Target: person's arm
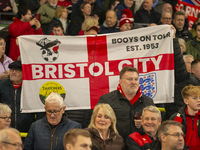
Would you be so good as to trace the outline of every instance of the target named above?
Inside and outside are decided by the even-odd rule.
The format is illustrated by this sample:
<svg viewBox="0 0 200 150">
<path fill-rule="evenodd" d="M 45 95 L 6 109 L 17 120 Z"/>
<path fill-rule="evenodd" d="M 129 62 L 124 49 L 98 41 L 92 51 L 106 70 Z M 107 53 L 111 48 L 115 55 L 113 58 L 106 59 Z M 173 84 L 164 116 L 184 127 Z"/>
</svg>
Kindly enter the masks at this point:
<svg viewBox="0 0 200 150">
<path fill-rule="evenodd" d="M 126 149 L 129 150 L 141 150 L 141 148 L 134 140 L 129 137 L 127 137 L 126 142 Z"/>
<path fill-rule="evenodd" d="M 43 6 L 45 5 L 43 5 L 38 9 L 37 14 L 40 14 L 41 16 L 40 20 L 42 24 L 48 23 L 53 19 L 48 16 L 46 11 L 44 7 Z"/>
<path fill-rule="evenodd" d="M 35 126 L 35 124 L 33 123 L 30 128 L 27 136 L 25 139 L 24 144 L 24 149 L 22 150 L 34 150 L 34 134 L 35 130 L 34 132 Z"/>
</svg>

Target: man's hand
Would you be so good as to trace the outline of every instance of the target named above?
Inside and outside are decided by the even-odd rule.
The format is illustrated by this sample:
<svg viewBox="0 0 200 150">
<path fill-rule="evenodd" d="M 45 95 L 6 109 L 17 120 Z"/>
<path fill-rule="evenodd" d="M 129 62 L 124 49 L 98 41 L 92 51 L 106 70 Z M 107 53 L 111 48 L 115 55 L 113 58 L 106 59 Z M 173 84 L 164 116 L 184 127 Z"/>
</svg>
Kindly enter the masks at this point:
<svg viewBox="0 0 200 150">
<path fill-rule="evenodd" d="M 134 119 L 135 124 L 136 128 L 140 129 L 141 125 L 141 119 Z"/>
<path fill-rule="evenodd" d="M 2 10 L 4 11 L 8 11 L 13 9 L 9 6 L 7 6 L 7 7 Z"/>
<path fill-rule="evenodd" d="M 173 30 L 174 30 L 173 37 L 174 38 L 175 38 L 176 30 L 174 26 L 172 25 L 170 25 Z"/>
<path fill-rule="evenodd" d="M 4 73 L 0 74 L 0 79 L 3 80 L 8 78 L 9 76 L 9 71 L 5 71 Z"/>
<path fill-rule="evenodd" d="M 41 26 L 40 21 L 36 20 L 36 25 L 35 23 L 36 27 L 36 30 L 39 30 Z"/>
</svg>

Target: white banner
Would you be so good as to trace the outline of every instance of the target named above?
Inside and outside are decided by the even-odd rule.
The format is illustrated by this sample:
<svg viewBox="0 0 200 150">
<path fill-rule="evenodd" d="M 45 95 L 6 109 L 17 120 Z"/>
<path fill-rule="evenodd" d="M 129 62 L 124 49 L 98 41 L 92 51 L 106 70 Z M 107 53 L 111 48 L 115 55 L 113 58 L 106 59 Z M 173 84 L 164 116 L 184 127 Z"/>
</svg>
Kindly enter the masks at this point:
<svg viewBox="0 0 200 150">
<path fill-rule="evenodd" d="M 19 43 L 22 61 L 23 77 L 23 82 L 21 98 L 21 108 L 22 112 L 37 112 L 44 111 L 44 100 L 52 91 L 60 93 L 68 110 L 79 109 L 87 109 L 94 108 L 100 96 L 116 89 L 119 81 L 119 71 L 126 65 L 136 67 L 140 73 L 140 86 L 144 94 L 147 95 L 153 99 L 155 103 L 162 103 L 173 102 L 174 92 L 174 65 L 173 42 L 173 32 L 170 26 L 166 25 L 159 25 L 161 26 L 156 26 L 138 29 L 125 32 L 115 33 L 107 35 L 89 36 L 61 36 L 39 35 L 35 35 L 19 36 Z"/>
</svg>

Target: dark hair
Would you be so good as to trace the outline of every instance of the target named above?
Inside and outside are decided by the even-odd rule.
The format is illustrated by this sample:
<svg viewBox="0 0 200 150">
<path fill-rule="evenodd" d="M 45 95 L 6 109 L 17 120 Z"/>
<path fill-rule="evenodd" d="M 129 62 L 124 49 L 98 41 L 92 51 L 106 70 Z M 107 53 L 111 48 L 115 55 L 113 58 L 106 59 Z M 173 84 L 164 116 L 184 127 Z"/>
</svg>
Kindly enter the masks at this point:
<svg viewBox="0 0 200 150">
<path fill-rule="evenodd" d="M 80 5 L 80 9 L 84 9 L 84 7 L 85 5 L 90 4 L 91 6 L 91 4 L 87 2 L 84 2 Z"/>
<path fill-rule="evenodd" d="M 121 79 L 125 72 L 129 71 L 132 72 L 136 72 L 138 75 L 139 77 L 139 72 L 136 68 L 129 66 L 125 66 L 120 72 L 120 79 Z"/>
<path fill-rule="evenodd" d="M 197 23 L 194 28 L 196 32 L 196 30 L 198 25 L 200 25 L 200 23 Z"/>
<path fill-rule="evenodd" d="M 194 68 L 196 65 L 197 64 L 200 62 L 200 59 L 194 59 L 196 60 L 192 61 L 191 66 L 191 68 Z"/>
<path fill-rule="evenodd" d="M 21 7 L 20 7 L 17 13 L 17 18 L 20 20 L 22 18 L 22 14 L 23 16 L 27 14 L 30 9 L 31 12 L 31 9 L 27 8 L 29 7 L 23 6 Z"/>
<path fill-rule="evenodd" d="M 60 27 L 64 32 L 64 29 L 61 23 L 56 23 L 53 25 L 53 29 L 55 26 L 55 28 L 59 28 Z"/>
</svg>

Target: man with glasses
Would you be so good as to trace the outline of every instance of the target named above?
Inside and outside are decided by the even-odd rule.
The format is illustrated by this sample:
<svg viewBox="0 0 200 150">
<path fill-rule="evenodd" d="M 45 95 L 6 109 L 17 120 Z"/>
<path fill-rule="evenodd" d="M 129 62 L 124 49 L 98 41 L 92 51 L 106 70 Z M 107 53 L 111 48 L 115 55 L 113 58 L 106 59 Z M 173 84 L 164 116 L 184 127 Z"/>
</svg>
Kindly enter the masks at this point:
<svg viewBox="0 0 200 150">
<path fill-rule="evenodd" d="M 170 120 L 166 120 L 168 121 L 164 121 L 160 127 L 159 126 L 158 133 L 158 137 L 160 142 L 156 143 L 153 149 L 151 150 L 185 150 L 189 149 L 185 146 L 184 148 L 184 134 L 182 130 L 182 128 L 183 126 L 178 122 Z"/>
<path fill-rule="evenodd" d="M 126 140 L 127 150 L 146 150 L 151 148 L 151 144 L 152 146 L 157 140 L 157 131 L 159 127 L 161 124 L 161 113 L 159 109 L 158 111 L 158 108 L 154 106 L 148 106 L 144 108 L 142 114 L 142 123 L 143 131 L 138 132 L 134 132 L 131 134 L 129 136 Z"/>
<path fill-rule="evenodd" d="M 64 150 L 63 145 L 63 138 L 66 132 L 71 129 L 76 128 L 81 128 L 80 124 L 67 118 L 65 111 L 66 106 L 64 106 L 63 99 L 58 93 L 56 93 L 52 92 L 45 100 L 45 106 L 46 116 L 43 118 L 37 121 L 32 124 L 29 131 L 24 143 L 25 147 L 24 150 Z"/>
<path fill-rule="evenodd" d="M 9 64 L 10 73 L 9 78 L 10 79 L 6 79 L 0 82 L 0 103 L 4 103 L 10 106 L 10 107 L 12 111 L 11 116 L 12 116 L 11 127 L 15 128 L 21 132 L 28 132 L 29 129 L 31 124 L 35 121 L 35 114 L 31 113 L 20 113 L 20 100 L 21 96 L 22 80 L 22 70 L 21 61 L 16 61 Z"/>
<path fill-rule="evenodd" d="M 172 13 L 171 12 L 165 11 L 166 12 L 162 12 L 161 19 L 160 21 L 162 25 L 163 24 L 171 25 L 172 21 Z"/>
<path fill-rule="evenodd" d="M 22 150 L 23 148 L 23 146 L 22 141 L 20 136 L 19 131 L 13 128 L 6 128 L 8 129 L 4 129 L 0 130 L 0 150 Z"/>
</svg>

